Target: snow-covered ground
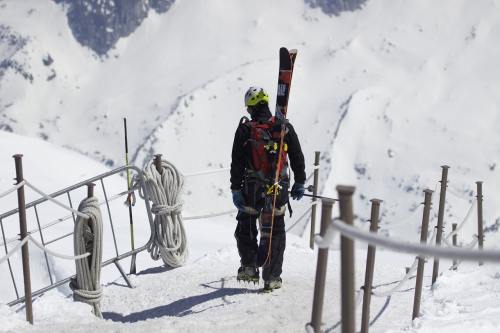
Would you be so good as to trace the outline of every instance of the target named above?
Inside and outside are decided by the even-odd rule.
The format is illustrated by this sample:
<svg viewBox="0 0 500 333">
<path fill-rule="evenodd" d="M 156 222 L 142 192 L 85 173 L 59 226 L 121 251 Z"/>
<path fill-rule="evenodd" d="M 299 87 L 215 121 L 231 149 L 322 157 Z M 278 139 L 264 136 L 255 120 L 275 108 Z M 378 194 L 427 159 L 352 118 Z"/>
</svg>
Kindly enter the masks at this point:
<svg viewBox="0 0 500 333">
<path fill-rule="evenodd" d="M 103 269 L 104 296 L 101 304 L 105 320 L 96 320 L 89 306 L 73 302 L 66 285 L 35 299 L 34 303 L 35 327 L 30 327 L 24 321 L 24 307 L 0 306 L 0 317 L 5 323 L 0 330 L 8 332 L 38 331 L 65 332 L 69 331 L 84 332 L 96 330 L 104 332 L 180 331 L 193 332 L 205 331 L 218 332 L 243 331 L 303 332 L 306 323 L 310 320 L 315 271 L 316 253 L 308 249 L 308 240 L 289 233 L 283 275 L 284 287 L 270 294 L 259 294 L 258 286 L 238 284 L 235 279 L 238 257 L 233 238 L 234 221 L 232 216 L 185 221 L 189 241 L 190 259 L 184 267 L 172 270 L 166 269 L 143 253 L 138 256 L 138 276 L 130 276 L 135 289 L 129 289 L 115 268 Z M 371 328 L 372 332 L 396 332 L 400 331 L 423 332 L 465 332 L 470 331 L 495 332 L 500 325 L 497 308 L 500 270 L 491 264 L 478 269 L 476 264 L 461 265 L 458 272 L 445 271 L 450 262 L 442 261 L 441 268 L 445 270 L 434 290 L 430 290 L 430 264 L 427 268 L 422 307 L 423 317 L 412 324 L 411 319 L 414 279 L 410 279 L 392 298 L 372 298 L 372 318 L 378 317 Z M 41 188 L 53 191 L 107 170 L 98 164 L 74 153 L 39 140 L 2 133 L 2 150 L 8 153 L 1 157 L 2 188 L 9 188 L 14 171 L 11 154 L 21 151 L 30 151 L 32 156 L 24 158 L 25 178 L 37 183 Z M 340 319 L 339 253 L 337 239 L 330 250 L 326 295 L 323 318 L 325 331 L 334 331 Z M 390 289 L 404 274 L 404 268 L 411 265 L 414 257 L 387 251 L 378 251 L 374 284 L 378 291 Z M 32 247 L 32 271 L 35 285 L 48 282 L 42 254 Z M 364 274 L 365 245 L 357 244 L 356 286 L 362 286 Z M 136 207 L 136 234 L 145 239 L 149 233 L 144 214 L 140 218 Z M 53 267 L 55 276 L 61 276 L 73 269 L 73 263 L 59 260 Z M 2 267 L 3 295 L 11 295 L 4 300 L 13 299 L 10 278 Z M 114 226 L 119 240 L 128 240 L 128 227 Z M 71 244 L 58 244 L 52 249 L 69 254 L 73 252 Z M 198 215 L 204 213 L 198 207 L 186 206 L 185 215 Z M 14 206 L 15 194 L 1 201 L 3 209 Z M 16 277 L 21 286 L 20 262 L 18 256 L 13 258 L 13 266 L 18 266 Z M 113 214 L 127 213 L 126 207 L 120 204 L 113 210 Z M 40 163 L 45 158 L 57 158 L 59 163 Z M 123 185 L 118 180 L 111 187 L 119 191 Z M 14 219 L 11 232 L 15 233 L 17 224 Z M 109 241 L 110 230 L 104 231 Z M 123 261 L 124 267 L 128 267 L 128 261 Z M 55 233 L 48 229 L 46 235 Z M 113 251 L 108 246 L 105 251 Z"/>
<path fill-rule="evenodd" d="M 383 198 L 381 233 L 399 239 L 418 241 L 424 188 L 439 189 L 440 165 L 451 165 L 444 232 L 450 232 L 451 223 L 462 221 L 475 197 L 475 181 L 484 180 L 485 227 L 495 226 L 500 218 L 498 183 L 500 157 L 498 132 L 500 73 L 494 63 L 499 57 L 500 19 L 499 0 L 455 0 L 431 1 L 369 0 L 362 10 L 332 18 L 298 0 L 256 1 L 204 0 L 177 1 L 165 15 L 152 13 L 130 37 L 121 40 L 107 58 L 100 59 L 76 43 L 67 25 L 64 9 L 52 1 L 0 0 L 0 30 L 24 44 L 10 44 L 0 37 L 0 61 L 10 59 L 21 66 L 20 72 L 9 68 L 0 78 L 0 118 L 18 135 L 0 132 L 0 193 L 11 186 L 15 168 L 11 154 L 24 153 L 25 177 L 46 192 L 55 191 L 123 164 L 122 117 L 128 117 L 131 155 L 139 167 L 154 153 L 161 153 L 184 173 L 229 167 L 233 132 L 244 111 L 242 94 L 249 85 L 263 85 L 274 97 L 277 72 L 277 50 L 282 45 L 299 49 L 288 114 L 301 139 L 310 173 L 315 150 L 321 151 L 321 194 L 334 197 L 336 184 L 356 185 L 354 206 L 359 226 L 366 229 L 370 198 Z M 236 284 L 235 277 L 238 261 L 233 234 L 235 224 L 233 216 L 186 221 L 190 258 L 185 267 L 167 271 L 145 253 L 138 257 L 139 276 L 132 277 L 136 288 L 127 289 L 114 266 L 103 270 L 104 297 L 102 305 L 106 320 L 94 320 L 87 305 L 72 303 L 67 286 L 46 294 L 35 301 L 35 327 L 24 325 L 22 309 L 0 306 L 3 331 L 202 331 L 256 331 L 301 332 L 310 317 L 316 253 L 308 249 L 307 225 L 299 225 L 290 231 L 283 275 L 284 289 L 268 295 L 255 294 L 256 287 Z M 432 291 L 428 287 L 431 264 L 427 266 L 421 318 L 411 325 L 413 279 L 394 295 L 371 328 L 373 332 L 497 332 L 500 325 L 498 312 L 500 269 L 490 264 L 480 267 L 472 263 L 462 265 L 457 272 L 445 271 Z M 184 195 L 184 217 L 232 210 L 227 171 L 213 175 L 188 178 Z M 331 332 L 339 319 L 339 256 L 336 242 L 330 253 L 323 328 Z M 399 280 L 414 257 L 387 251 L 378 251 L 374 285 L 383 285 Z M 113 205 L 120 251 L 129 249 L 128 213 L 119 199 Z M 31 249 L 34 287 L 41 287 L 49 281 L 42 252 Z M 137 243 L 143 244 L 150 235 L 143 207 L 134 209 Z M 0 300 L 4 303 L 15 298 L 6 264 L 0 267 Z M 365 245 L 357 244 L 356 286 L 363 284 Z M 44 222 L 68 215 L 62 209 L 47 204 L 39 209 Z M 56 276 L 61 277 L 75 271 L 71 262 L 50 258 Z M 118 174 L 107 183 L 112 194 L 125 190 L 126 180 Z M 467 244 L 476 230 L 474 215 L 458 237 Z M 57 237 L 72 229 L 71 220 L 47 231 L 47 236 Z M 17 206 L 15 194 L 0 200 L 0 214 Z M 3 221 L 9 238 L 17 235 L 16 217 Z M 495 248 L 499 238 L 494 227 L 486 236 L 485 248 Z M 388 300 L 374 298 L 371 315 L 376 316 Z M 114 248 L 107 225 L 105 256 L 112 256 Z M 70 239 L 53 248 L 61 252 L 73 253 Z M 295 219 L 307 207 L 307 200 L 295 205 Z M 16 278 L 21 281 L 19 257 L 13 257 Z M 434 193 L 433 225 L 437 211 L 439 190 Z M 83 190 L 73 198 L 75 204 L 86 195 Z M 33 76 L 32 82 L 21 76 L 22 71 Z M 27 189 L 28 201 L 38 197 Z M 37 227 L 31 214 L 29 230 Z M 48 54 L 55 62 L 44 66 Z M 449 265 L 445 260 L 441 266 L 444 271 Z"/>
</svg>

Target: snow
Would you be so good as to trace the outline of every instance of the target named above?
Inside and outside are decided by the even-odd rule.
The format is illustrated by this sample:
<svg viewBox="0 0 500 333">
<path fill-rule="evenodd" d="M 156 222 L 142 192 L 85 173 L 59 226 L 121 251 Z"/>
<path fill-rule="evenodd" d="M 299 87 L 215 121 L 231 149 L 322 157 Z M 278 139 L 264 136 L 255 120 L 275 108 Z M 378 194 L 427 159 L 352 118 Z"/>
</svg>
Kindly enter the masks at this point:
<svg viewBox="0 0 500 333">
<path fill-rule="evenodd" d="M 119 41 L 107 58 L 100 59 L 75 41 L 66 23 L 65 9 L 50 1 L 0 1 L 0 22 L 28 42 L 19 50 L 0 44 L 0 60 L 13 59 L 35 77 L 32 84 L 10 69 L 0 79 L 0 116 L 17 134 L 0 132 L 0 192 L 12 186 L 14 174 L 13 154 L 23 153 L 24 177 L 49 193 L 110 170 L 110 166 L 123 165 L 122 117 L 128 117 L 131 156 L 138 167 L 159 151 L 185 174 L 229 167 L 233 131 L 244 113 L 243 94 L 249 85 L 264 86 L 274 99 L 278 47 L 284 45 L 299 49 L 291 96 L 289 114 L 305 152 L 308 175 L 312 170 L 314 151 L 321 151 L 321 195 L 336 197 L 336 184 L 356 185 L 354 204 L 357 226 L 366 230 L 370 198 L 382 198 L 380 234 L 408 241 L 418 241 L 424 188 L 434 189 L 431 226 L 436 223 L 441 165 L 450 165 L 444 233 L 451 232 L 451 223 L 461 222 L 475 198 L 476 180 L 484 181 L 485 227 L 495 226 L 500 216 L 500 193 L 494 188 L 499 181 L 499 71 L 493 62 L 500 57 L 498 44 L 500 21 L 498 0 L 387 1 L 369 0 L 361 10 L 331 18 L 297 0 L 259 1 L 177 1 L 165 15 L 152 12 L 132 35 Z M 80 332 L 243 331 L 301 332 L 310 319 L 317 252 L 308 248 L 308 225 L 300 224 L 288 234 L 282 289 L 269 294 L 257 294 L 258 286 L 237 284 L 234 277 L 239 264 L 234 238 L 234 215 L 186 221 L 190 256 L 186 266 L 169 271 L 143 253 L 138 256 L 138 275 L 130 277 L 136 288 L 128 289 L 114 266 L 103 268 L 104 297 L 101 303 L 106 320 L 95 320 L 87 305 L 73 302 L 67 285 L 47 293 L 34 302 L 35 327 L 25 324 L 22 306 L 10 308 L 4 304 L 15 298 L 6 264 L 0 267 L 0 331 Z M 411 323 L 414 278 L 390 298 L 372 298 L 372 317 L 380 315 L 371 328 L 371 332 L 498 332 L 499 268 L 490 264 L 463 263 L 456 272 L 446 270 L 452 263 L 441 261 L 442 274 L 434 288 L 430 289 L 430 264 L 426 266 L 421 318 Z M 184 217 L 232 210 L 227 172 L 186 178 Z M 340 319 L 339 246 L 337 239 L 330 250 L 323 328 L 331 332 Z M 414 257 L 378 249 L 373 285 L 384 291 L 401 278 Z M 127 212 L 121 198 L 112 204 L 119 251 L 128 251 L 130 235 Z M 30 247 L 34 289 L 50 283 L 43 254 Z M 134 209 L 136 244 L 145 244 L 150 233 L 143 205 Z M 49 203 L 39 206 L 43 224 L 69 214 Z M 356 287 L 363 283 L 366 246 L 356 245 Z M 73 262 L 49 258 L 57 278 L 74 273 Z M 468 244 L 477 231 L 475 212 L 459 235 L 459 243 Z M 119 193 L 127 187 L 123 175 L 115 175 L 105 182 L 110 194 Z M 46 231 L 46 237 L 54 238 L 72 230 L 70 219 Z M 105 258 L 115 256 L 109 221 L 105 228 Z M 16 216 L 3 221 L 8 238 L 15 238 L 18 232 Z M 0 200 L 1 214 L 17 206 L 14 194 Z M 73 253 L 71 238 L 50 247 L 65 254 Z M 485 247 L 493 250 L 500 239 L 496 231 L 487 232 Z M 307 208 L 309 200 L 294 203 L 295 212 L 288 225 Z M 22 284 L 19 254 L 12 259 L 16 281 Z M 86 194 L 83 188 L 73 196 L 75 206 Z M 36 229 L 36 220 L 31 210 L 28 229 Z M 42 63 L 48 54 L 55 60 L 49 67 Z M 39 196 L 26 190 L 28 202 Z"/>
</svg>

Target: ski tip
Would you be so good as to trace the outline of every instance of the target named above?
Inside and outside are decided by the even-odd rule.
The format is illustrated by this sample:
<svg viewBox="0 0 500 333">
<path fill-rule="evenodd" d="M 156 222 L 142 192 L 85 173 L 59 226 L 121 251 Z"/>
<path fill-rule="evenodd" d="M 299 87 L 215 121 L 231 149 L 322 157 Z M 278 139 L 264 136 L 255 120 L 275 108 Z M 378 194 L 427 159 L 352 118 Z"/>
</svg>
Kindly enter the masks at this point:
<svg viewBox="0 0 500 333">
<path fill-rule="evenodd" d="M 298 50 L 296 49 L 290 49 L 289 51 L 289 49 L 285 47 L 281 47 L 280 50 L 280 52 L 286 52 L 290 54 L 297 54 Z"/>
</svg>

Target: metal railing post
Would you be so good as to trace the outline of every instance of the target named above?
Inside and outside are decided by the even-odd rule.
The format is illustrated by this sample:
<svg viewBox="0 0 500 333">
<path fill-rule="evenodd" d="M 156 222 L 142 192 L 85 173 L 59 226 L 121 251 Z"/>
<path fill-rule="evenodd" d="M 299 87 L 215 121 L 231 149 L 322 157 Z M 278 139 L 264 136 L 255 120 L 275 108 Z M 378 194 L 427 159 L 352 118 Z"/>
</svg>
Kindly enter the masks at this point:
<svg viewBox="0 0 500 333">
<path fill-rule="evenodd" d="M 29 256 L 28 241 L 22 247 L 22 260 L 24 283 L 26 313 L 26 320 L 32 324 L 33 324 L 32 295 L 31 288 L 30 268 L 29 261 Z M 20 236 L 21 240 L 27 237 L 26 210 L 25 203 L 24 186 L 22 186 L 17 189 L 18 199 L 20 230 Z M 23 181 L 22 154 L 17 154 L 13 156 L 15 161 L 17 185 L 18 184 Z"/>
<path fill-rule="evenodd" d="M 88 198 L 92 198 L 94 195 L 94 189 L 95 185 L 94 183 L 90 183 L 88 184 L 87 185 L 87 196 Z"/>
<path fill-rule="evenodd" d="M 361 333 L 367 333 L 369 330 L 370 307 L 373 279 L 376 248 L 376 247 L 369 244 L 368 248 L 366 264 L 365 277 L 363 300 L 362 314 L 361 327 Z M 370 228 L 370 232 L 377 233 L 378 229 L 379 216 L 380 204 L 383 200 L 376 199 L 372 199 L 371 202 L 372 204 L 371 209 Z"/>
<path fill-rule="evenodd" d="M 154 162 L 156 169 L 160 174 L 161 176 L 162 172 L 162 154 L 156 154 L 154 160 Z"/>
<path fill-rule="evenodd" d="M 354 241 L 344 236 L 341 236 L 341 307 L 342 329 L 342 333 L 354 333 L 356 328 L 355 325 L 355 299 L 354 295 L 355 291 L 354 283 L 355 278 L 354 267 Z M 340 185 L 336 188 L 339 196 L 340 212 L 340 219 L 347 224 L 353 226 L 353 213 L 352 196 L 355 190 L 355 188 L 351 186 L 346 186 Z"/>
<path fill-rule="evenodd" d="M 453 246 L 456 247 L 457 245 L 457 239 L 458 241 L 457 234 L 455 232 L 457 228 L 457 223 L 453 223 L 452 226 L 452 233 L 453 231 L 452 242 Z M 458 262 L 457 259 L 454 259 L 453 262 L 453 270 L 457 270 L 457 266 Z"/>
<path fill-rule="evenodd" d="M 314 167 L 315 165 L 313 180 L 313 195 L 314 197 L 312 199 L 313 205 L 311 209 L 311 215 L 310 236 L 310 248 L 314 250 L 314 241 L 316 216 L 316 204 L 317 199 L 316 197 L 318 193 L 319 172 L 319 168 L 320 152 L 316 150 L 315 154 L 315 158 Z"/>
<path fill-rule="evenodd" d="M 484 241 L 483 218 L 483 201 L 482 186 L 483 182 L 482 181 L 478 181 L 476 182 L 477 186 L 477 203 L 478 225 L 478 249 L 483 251 Z M 483 265 L 483 261 L 479 261 L 479 265 Z"/>
<path fill-rule="evenodd" d="M 438 219 L 436 229 L 437 227 L 436 234 L 436 246 L 440 246 L 441 244 L 443 229 L 443 224 L 445 205 L 447 184 L 448 180 L 447 179 L 449 166 L 443 164 L 442 169 L 442 174 L 440 192 L 440 196 L 438 214 Z M 432 282 L 432 286 L 437 279 L 439 272 L 439 258 L 435 256 L 433 265 Z"/>
<path fill-rule="evenodd" d="M 422 292 L 425 258 L 419 255 L 418 260 L 417 275 L 416 282 L 413 309 L 412 320 L 418 317 L 420 312 L 421 292 Z M 427 242 L 429 221 L 431 206 L 432 195 L 433 191 L 428 189 L 424 190 L 425 195 L 423 215 L 422 222 L 420 242 L 425 243 Z"/>
<path fill-rule="evenodd" d="M 316 273 L 313 301 L 311 324 L 314 332 L 320 332 L 324 297 L 325 286 L 328 255 L 329 248 L 319 248 L 318 253 Z M 320 235 L 324 236 L 331 222 L 332 216 L 332 209 L 334 202 L 333 200 L 322 200 L 322 207 L 321 226 Z"/>
</svg>

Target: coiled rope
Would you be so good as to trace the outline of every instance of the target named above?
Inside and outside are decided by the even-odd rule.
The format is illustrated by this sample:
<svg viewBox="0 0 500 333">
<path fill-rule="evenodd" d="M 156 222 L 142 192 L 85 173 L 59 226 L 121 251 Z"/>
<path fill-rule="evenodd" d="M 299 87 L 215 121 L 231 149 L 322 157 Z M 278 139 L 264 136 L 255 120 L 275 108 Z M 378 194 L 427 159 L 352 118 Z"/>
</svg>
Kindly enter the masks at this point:
<svg viewBox="0 0 500 333">
<path fill-rule="evenodd" d="M 186 233 L 184 228 L 182 216 L 182 209 L 183 203 L 180 199 L 181 192 L 184 182 L 184 178 L 174 165 L 167 161 L 162 159 L 161 164 L 161 175 L 157 170 L 153 160 L 146 166 L 143 171 L 147 196 L 153 203 L 152 208 L 152 212 L 155 216 L 154 221 L 154 230 L 152 230 L 152 240 L 149 244 L 148 249 L 152 259 L 157 260 L 161 257 L 164 263 L 171 267 L 179 267 L 185 263 L 188 254 Z"/>
<path fill-rule="evenodd" d="M 75 255 L 80 255 L 87 252 L 92 253 L 90 257 L 86 259 L 75 260 L 76 268 L 76 278 L 71 279 L 70 286 L 74 294 L 74 300 L 83 302 L 93 306 L 93 313 L 98 317 L 102 318 L 100 303 L 102 296 L 102 290 L 100 284 L 100 278 L 102 254 L 102 219 L 98 199 L 94 197 L 83 199 L 80 204 L 78 210 L 89 217 L 85 218 L 79 215 L 75 224 L 74 237 L 74 249 Z"/>
</svg>

